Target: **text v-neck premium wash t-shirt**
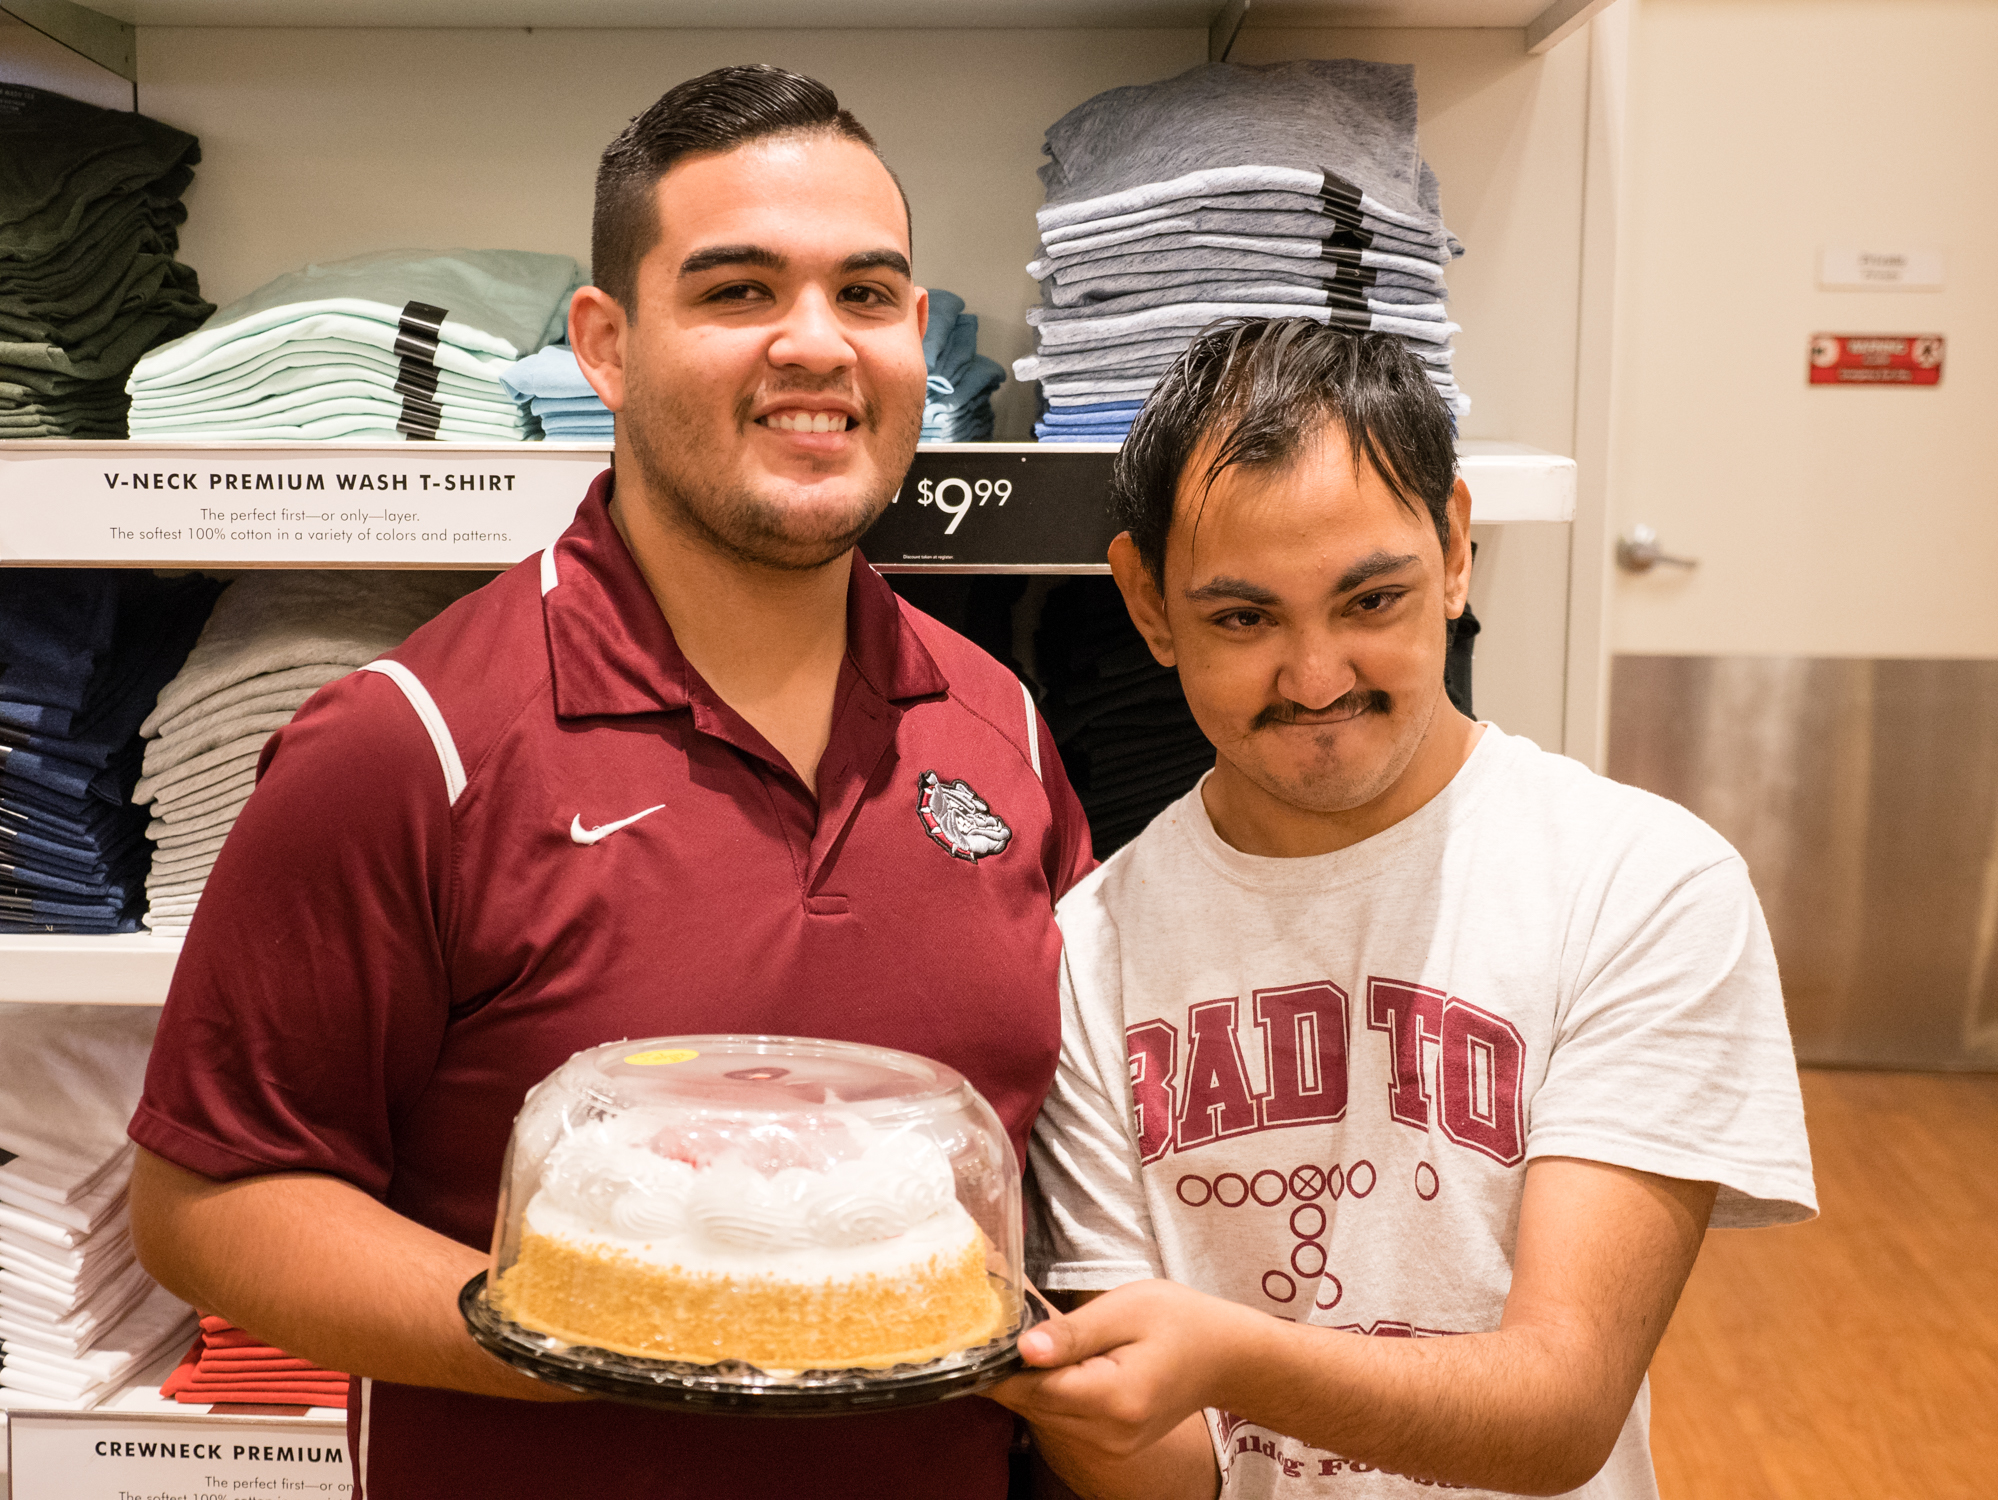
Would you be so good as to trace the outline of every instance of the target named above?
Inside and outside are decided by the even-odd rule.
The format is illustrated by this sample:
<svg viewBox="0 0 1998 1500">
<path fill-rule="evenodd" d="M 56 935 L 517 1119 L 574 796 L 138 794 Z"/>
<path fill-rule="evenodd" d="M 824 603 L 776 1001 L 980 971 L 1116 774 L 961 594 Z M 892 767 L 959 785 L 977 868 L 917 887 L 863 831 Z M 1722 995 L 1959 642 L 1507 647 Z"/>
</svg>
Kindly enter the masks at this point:
<svg viewBox="0 0 1998 1500">
<path fill-rule="evenodd" d="M 1197 786 L 1063 900 L 1065 1031 L 1061 1067 L 1033 1137 L 1033 1178 L 1045 1205 L 1046 1241 L 1028 1260 L 1042 1286 L 1084 1290 L 1161 1276 L 1290 1321 L 1379 1337 L 1438 1337 L 1497 1329 L 1510 1287 L 1522 1189 L 1532 1158 L 1561 1155 L 1717 1185 L 1715 1228 L 1794 1223 L 1817 1210 L 1800 1094 L 1771 943 L 1744 863 L 1723 839 L 1686 810 L 1489 726 L 1447 788 L 1408 818 L 1352 847 L 1310 858 L 1262 858 L 1233 849 L 1215 832 Z M 1413 1500 L 1435 1488 L 1317 1448 L 1223 1410 L 1207 1413 L 1228 1500 Z M 1647 1439 L 1648 1392 L 1642 1388 L 1607 1465 L 1573 1495 L 1588 1500 L 1656 1500 Z"/>
<path fill-rule="evenodd" d="M 727 1031 L 806 1035 L 905 1048 L 957 1068 L 991 1101 L 1021 1157 L 1060 1047 L 1054 901 L 1091 866 L 1085 820 L 1018 679 L 961 638 L 902 603 L 856 558 L 849 591 L 848 642 L 816 799 L 760 734 L 716 696 L 685 660 L 610 518 L 606 473 L 555 546 L 454 605 L 381 661 L 319 691 L 264 751 L 260 782 L 217 861 L 176 970 L 132 1136 L 151 1152 L 214 1179 L 303 1170 L 343 1177 L 414 1220 L 480 1249 L 490 1244 L 510 1126 L 527 1090 L 577 1050 L 624 1038 Z M 350 1430 L 365 1500 L 480 1500 L 587 1493 L 602 1500 L 759 1494 L 931 1497 L 944 1473 L 955 1496 L 1002 1497 L 1012 1416 L 979 1397 L 903 1413 L 795 1422 L 658 1413 L 602 1402 L 542 1405 L 366 1381 L 352 1400 Z M 922 814 L 925 776 L 965 783 L 1006 827 L 1003 848 L 974 850 Z M 435 744 L 410 691 L 436 705 Z"/>
</svg>

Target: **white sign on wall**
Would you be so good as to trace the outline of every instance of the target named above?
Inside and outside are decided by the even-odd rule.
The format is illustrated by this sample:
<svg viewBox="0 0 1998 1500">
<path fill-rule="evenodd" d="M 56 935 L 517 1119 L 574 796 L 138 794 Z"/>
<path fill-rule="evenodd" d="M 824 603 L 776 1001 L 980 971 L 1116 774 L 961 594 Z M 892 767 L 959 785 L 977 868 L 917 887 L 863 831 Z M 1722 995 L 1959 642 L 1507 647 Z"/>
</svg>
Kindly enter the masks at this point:
<svg viewBox="0 0 1998 1500">
<path fill-rule="evenodd" d="M 1849 246 L 1827 246 L 1821 250 L 1819 279 L 1821 287 L 1834 290 L 1941 290 L 1944 283 L 1943 252 L 1935 249 L 1868 249 Z"/>
<path fill-rule="evenodd" d="M 244 1496 L 337 1497 L 352 1493 L 352 1475 L 344 1420 L 301 1421 L 273 1418 L 201 1419 L 164 1416 L 18 1411 L 8 1414 L 12 1500 L 239 1500 Z"/>
<path fill-rule="evenodd" d="M 414 444 L 362 449 L 325 444 L 252 447 L 153 447 L 122 443 L 0 444 L 0 562 L 62 561 L 132 565 L 511 566 L 553 541 L 569 524 L 591 482 L 608 463 L 608 451 L 524 444 L 505 447 Z"/>
</svg>

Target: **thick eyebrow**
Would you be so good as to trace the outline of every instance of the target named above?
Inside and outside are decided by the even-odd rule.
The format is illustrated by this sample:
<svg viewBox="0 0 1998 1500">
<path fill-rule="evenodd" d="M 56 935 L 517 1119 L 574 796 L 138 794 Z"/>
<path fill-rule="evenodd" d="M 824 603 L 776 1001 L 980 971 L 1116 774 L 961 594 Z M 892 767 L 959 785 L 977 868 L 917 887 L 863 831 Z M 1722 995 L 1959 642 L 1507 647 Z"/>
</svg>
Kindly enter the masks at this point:
<svg viewBox="0 0 1998 1500">
<path fill-rule="evenodd" d="M 896 250 L 884 248 L 856 253 L 845 258 L 839 265 L 840 274 L 846 275 L 877 268 L 885 268 L 907 278 L 912 276 L 911 268 L 905 256 Z"/>
<path fill-rule="evenodd" d="M 1395 572 L 1420 560 L 1416 554 L 1394 555 L 1379 550 L 1353 564 L 1337 581 L 1332 592 L 1345 595 L 1380 575 Z"/>
<path fill-rule="evenodd" d="M 784 257 L 764 247 L 753 245 L 720 245 L 696 250 L 684 260 L 679 270 L 680 278 L 692 277 L 719 267 L 741 265 L 776 271 L 783 271 L 788 266 Z"/>
<path fill-rule="evenodd" d="M 747 266 L 778 272 L 788 269 L 785 257 L 765 247 L 754 245 L 722 245 L 696 250 L 683 261 L 678 274 L 683 278 L 696 276 L 720 267 Z M 895 250 L 886 248 L 855 253 L 839 263 L 838 274 L 846 275 L 877 268 L 886 268 L 906 278 L 912 275 L 907 258 Z"/>
<path fill-rule="evenodd" d="M 1237 601 L 1260 605 L 1271 605 L 1279 602 L 1279 597 L 1274 591 L 1238 578 L 1223 576 L 1212 579 L 1197 588 L 1185 590 L 1184 597 L 1189 601 L 1199 603 L 1225 601 Z"/>
</svg>

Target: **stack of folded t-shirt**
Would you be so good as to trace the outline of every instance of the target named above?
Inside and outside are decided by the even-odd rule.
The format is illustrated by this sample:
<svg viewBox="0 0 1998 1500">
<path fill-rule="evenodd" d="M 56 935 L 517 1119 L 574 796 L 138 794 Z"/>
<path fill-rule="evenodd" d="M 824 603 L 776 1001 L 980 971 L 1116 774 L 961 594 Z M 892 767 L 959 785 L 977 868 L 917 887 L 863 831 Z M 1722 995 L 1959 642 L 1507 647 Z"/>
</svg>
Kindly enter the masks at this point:
<svg viewBox="0 0 1998 1500">
<path fill-rule="evenodd" d="M 140 1094 L 158 1012 L 151 1009 L 78 1006 L 0 1005 L 0 1406 L 88 1410 L 184 1336 L 194 1312 L 152 1281 L 137 1262 L 131 1241 L 127 1197 L 133 1150 L 124 1130 Z"/>
<path fill-rule="evenodd" d="M 223 592 L 180 672 L 167 684 L 139 730 L 146 740 L 142 775 L 132 796 L 153 814 L 145 831 L 157 847 L 146 883 L 146 926 L 157 932 L 185 931 L 222 844 L 253 789 L 261 749 L 318 688 L 400 644 L 414 630 L 485 579 L 487 575 L 455 572 L 271 572 L 243 574 Z"/>
<path fill-rule="evenodd" d="M 0 593 L 0 932 L 104 933 L 135 930 L 148 853 L 143 837 L 144 815 L 128 801 L 140 769 L 139 727 L 161 689 L 182 666 L 222 585 L 198 576 L 167 580 L 136 570 L 30 570 L 10 573 Z"/>
<path fill-rule="evenodd" d="M 176 261 L 177 227 L 187 216 L 180 199 L 201 156 L 196 138 L 136 113 L 107 110 L 25 85 L 0 82 L 0 438 L 123 438 L 126 434 L 126 376 L 143 351 L 196 327 L 215 309 L 200 297 L 196 272 Z"/>
<path fill-rule="evenodd" d="M 288 273 L 215 315 L 199 330 L 147 354 L 132 371 L 130 428 L 133 438 L 220 437 L 241 440 L 519 440 L 533 435 L 533 423 L 500 382 L 503 371 L 564 333 L 569 297 L 582 278 L 578 265 L 567 256 L 502 250 L 388 251 Z"/>
<path fill-rule="evenodd" d="M 1014 363 L 1017 378 L 1040 381 L 1047 408 L 1035 431 L 1043 441 L 1122 440 L 1145 397 L 1200 328 L 1222 318 L 1307 316 L 1336 326 L 1393 333 L 1419 358 L 1455 416 L 1469 409 L 1454 380 L 1443 271 L 1462 248 L 1442 223 L 1437 182 L 1419 153 L 1412 67 L 1356 61 L 1300 61 L 1264 66 L 1206 64 L 1165 82 L 1110 90 L 1071 111 L 1046 132 L 1040 256 L 1027 267 L 1042 285 L 1043 305 L 1027 314 L 1038 333 L 1037 353 Z"/>
<path fill-rule="evenodd" d="M 199 1335 L 160 1388 L 160 1394 L 183 1404 L 269 1404 L 346 1408 L 350 1376 L 295 1357 L 266 1343 L 217 1315 L 202 1316 Z"/>
<path fill-rule="evenodd" d="M 572 347 L 567 342 L 548 346 L 502 372 L 499 379 L 511 397 L 537 421 L 545 440 L 610 444 L 614 437 L 613 415 L 582 374 Z"/>
<path fill-rule="evenodd" d="M 1138 834 L 1158 812 L 1189 790 L 1214 763 L 1214 751 L 1188 709 L 1176 672 L 1158 664 L 1131 622 L 1118 589 L 1108 579 L 1077 579 L 1050 591 L 1035 638 L 1037 672 L 1045 697 L 1040 706 L 1088 818 L 1096 855 L 1106 857 Z"/>
<path fill-rule="evenodd" d="M 978 317 L 965 313 L 963 299 L 946 290 L 929 290 L 929 319 L 923 341 L 928 373 L 928 387 L 920 436 L 925 442 L 962 442 L 988 439 L 993 429 L 992 394 L 1005 380 L 1005 371 L 997 362 L 976 352 Z"/>
</svg>

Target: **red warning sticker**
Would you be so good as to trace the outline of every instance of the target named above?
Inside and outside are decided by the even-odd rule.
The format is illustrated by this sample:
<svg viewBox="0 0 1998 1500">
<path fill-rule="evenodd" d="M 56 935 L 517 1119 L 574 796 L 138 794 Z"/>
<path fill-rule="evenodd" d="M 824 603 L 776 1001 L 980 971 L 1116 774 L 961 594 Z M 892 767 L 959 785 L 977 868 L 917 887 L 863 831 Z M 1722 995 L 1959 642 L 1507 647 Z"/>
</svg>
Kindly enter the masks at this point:
<svg viewBox="0 0 1998 1500">
<path fill-rule="evenodd" d="M 1934 386 L 1940 382 L 1946 341 L 1942 335 L 1818 334 L 1812 336 L 1809 358 L 1809 384 L 1853 384 Z"/>
</svg>

